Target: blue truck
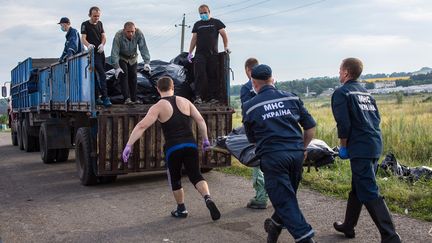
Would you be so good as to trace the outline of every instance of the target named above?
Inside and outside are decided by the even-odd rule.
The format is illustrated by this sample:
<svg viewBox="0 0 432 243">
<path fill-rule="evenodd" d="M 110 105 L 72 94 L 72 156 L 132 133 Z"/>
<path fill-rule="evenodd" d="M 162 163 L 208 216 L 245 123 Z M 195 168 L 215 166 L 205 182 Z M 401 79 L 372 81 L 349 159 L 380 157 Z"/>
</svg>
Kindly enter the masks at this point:
<svg viewBox="0 0 432 243">
<path fill-rule="evenodd" d="M 160 124 L 156 123 L 146 131 L 142 138 L 135 143 L 130 161 L 126 166 L 122 161 L 121 153 L 133 128 L 145 115 L 151 104 L 129 105 L 114 105 L 108 109 L 95 104 L 95 77 L 93 57 L 93 52 L 82 52 L 70 58 L 66 62 L 60 63 L 56 59 L 48 58 L 28 58 L 16 66 L 11 72 L 11 111 L 9 115 L 11 131 L 12 144 L 27 152 L 40 151 L 41 158 L 44 163 L 49 164 L 68 160 L 71 149 L 75 149 L 75 161 L 80 182 L 84 185 L 91 185 L 114 182 L 119 175 L 137 172 L 166 170 L 163 155 L 163 145 L 164 141 Z M 209 136 L 213 139 L 229 133 L 232 129 L 232 115 L 234 111 L 229 104 L 229 85 L 230 79 L 229 56 L 225 53 L 219 53 L 219 78 L 220 95 L 218 104 L 202 104 L 197 106 L 207 123 Z M 200 155 L 201 167 L 204 172 L 216 167 L 230 166 L 231 162 L 231 155 L 219 152 L 208 152 Z M 194 124 L 194 134 L 199 137 L 197 125 Z M 6 92 L 4 86 L 2 92 L 4 97 Z M 197 142 L 202 140 L 197 136 Z"/>
</svg>

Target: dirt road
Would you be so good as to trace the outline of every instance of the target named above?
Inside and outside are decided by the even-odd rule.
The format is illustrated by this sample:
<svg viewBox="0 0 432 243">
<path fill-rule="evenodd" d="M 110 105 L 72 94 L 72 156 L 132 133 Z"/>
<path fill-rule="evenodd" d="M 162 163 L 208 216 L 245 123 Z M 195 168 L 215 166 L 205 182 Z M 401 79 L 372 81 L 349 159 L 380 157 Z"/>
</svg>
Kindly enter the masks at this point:
<svg viewBox="0 0 432 243">
<path fill-rule="evenodd" d="M 250 182 L 242 178 L 215 172 L 204 174 L 209 183 L 212 195 L 222 213 L 222 219 L 213 223 L 201 198 L 187 179 L 183 178 L 189 215 L 187 219 L 175 219 L 169 215 L 175 205 L 164 173 L 152 174 L 140 174 L 121 176 L 114 184 L 85 187 L 80 185 L 76 174 L 73 150 L 68 162 L 46 165 L 41 162 L 39 153 L 26 153 L 11 145 L 9 133 L 0 133 L 0 242 L 6 243 L 21 242 L 205 242 L 265 242 L 266 235 L 263 226 L 263 220 L 271 215 L 273 208 L 256 211 L 245 208 L 246 203 L 253 193 Z M 303 189 L 299 191 L 299 201 L 306 218 L 316 231 L 315 239 L 319 242 L 379 242 L 379 233 L 364 209 L 357 229 L 357 239 L 348 240 L 335 233 L 332 227 L 332 221 L 342 219 L 345 206 L 344 201 L 327 197 L 312 191 Z M 416 220 L 394 214 L 397 230 L 405 242 L 432 242 L 431 223 Z M 287 231 L 283 231 L 279 242 L 294 242 Z"/>
</svg>

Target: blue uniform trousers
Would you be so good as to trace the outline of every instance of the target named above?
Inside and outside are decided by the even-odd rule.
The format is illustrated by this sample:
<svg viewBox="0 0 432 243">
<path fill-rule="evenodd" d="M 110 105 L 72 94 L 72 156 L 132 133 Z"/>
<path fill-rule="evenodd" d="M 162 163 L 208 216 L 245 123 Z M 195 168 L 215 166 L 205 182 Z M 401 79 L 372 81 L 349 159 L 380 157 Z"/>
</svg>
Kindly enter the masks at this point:
<svg viewBox="0 0 432 243">
<path fill-rule="evenodd" d="M 379 198 L 379 190 L 375 178 L 377 167 L 378 162 L 378 158 L 355 158 L 350 160 L 352 175 L 352 190 L 357 196 L 361 203 L 365 203 L 372 200 Z"/>
<path fill-rule="evenodd" d="M 303 151 L 278 151 L 280 152 L 267 153 L 261 156 L 261 168 L 264 173 L 265 183 L 265 187 L 277 214 L 289 232 L 294 238 L 296 242 L 306 238 L 310 238 L 314 236 L 314 232 L 311 226 L 306 221 L 299 207 L 296 194 L 302 175 Z"/>
<path fill-rule="evenodd" d="M 95 83 L 96 99 L 98 98 L 99 94 L 102 95 L 102 98 L 106 98 L 108 97 L 106 80 L 105 67 L 104 69 L 105 63 L 105 55 L 100 53 L 95 52 L 94 57 L 94 63 L 96 74 L 97 72 Z"/>
</svg>

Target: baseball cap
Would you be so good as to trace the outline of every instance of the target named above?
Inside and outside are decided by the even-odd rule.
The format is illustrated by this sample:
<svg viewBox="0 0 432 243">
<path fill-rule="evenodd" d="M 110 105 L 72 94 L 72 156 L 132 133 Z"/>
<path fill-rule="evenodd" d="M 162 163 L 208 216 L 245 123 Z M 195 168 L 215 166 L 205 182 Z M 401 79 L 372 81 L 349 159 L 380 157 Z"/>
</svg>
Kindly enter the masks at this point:
<svg viewBox="0 0 432 243">
<path fill-rule="evenodd" d="M 266 80 L 272 77 L 272 72 L 271 68 L 268 65 L 262 64 L 255 66 L 252 70 L 251 74 L 252 78 L 260 80 Z"/>
<path fill-rule="evenodd" d="M 58 24 L 65 23 L 70 23 L 70 22 L 69 18 L 65 17 L 62 17 L 59 22 Z"/>
</svg>

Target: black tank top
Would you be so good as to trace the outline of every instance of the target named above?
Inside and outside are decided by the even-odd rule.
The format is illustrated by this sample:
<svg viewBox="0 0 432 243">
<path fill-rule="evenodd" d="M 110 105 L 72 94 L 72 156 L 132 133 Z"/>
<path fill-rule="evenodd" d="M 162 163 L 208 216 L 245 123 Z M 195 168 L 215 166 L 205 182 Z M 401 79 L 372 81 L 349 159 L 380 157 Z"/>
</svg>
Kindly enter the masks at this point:
<svg viewBox="0 0 432 243">
<path fill-rule="evenodd" d="M 184 143 L 196 143 L 192 132 L 192 128 L 191 117 L 184 114 L 178 109 L 176 102 L 176 97 L 175 95 L 166 97 L 161 98 L 169 101 L 173 109 L 172 116 L 165 122 L 161 124 L 165 140 L 165 146 L 164 144 L 165 149 L 177 144 Z"/>
</svg>

